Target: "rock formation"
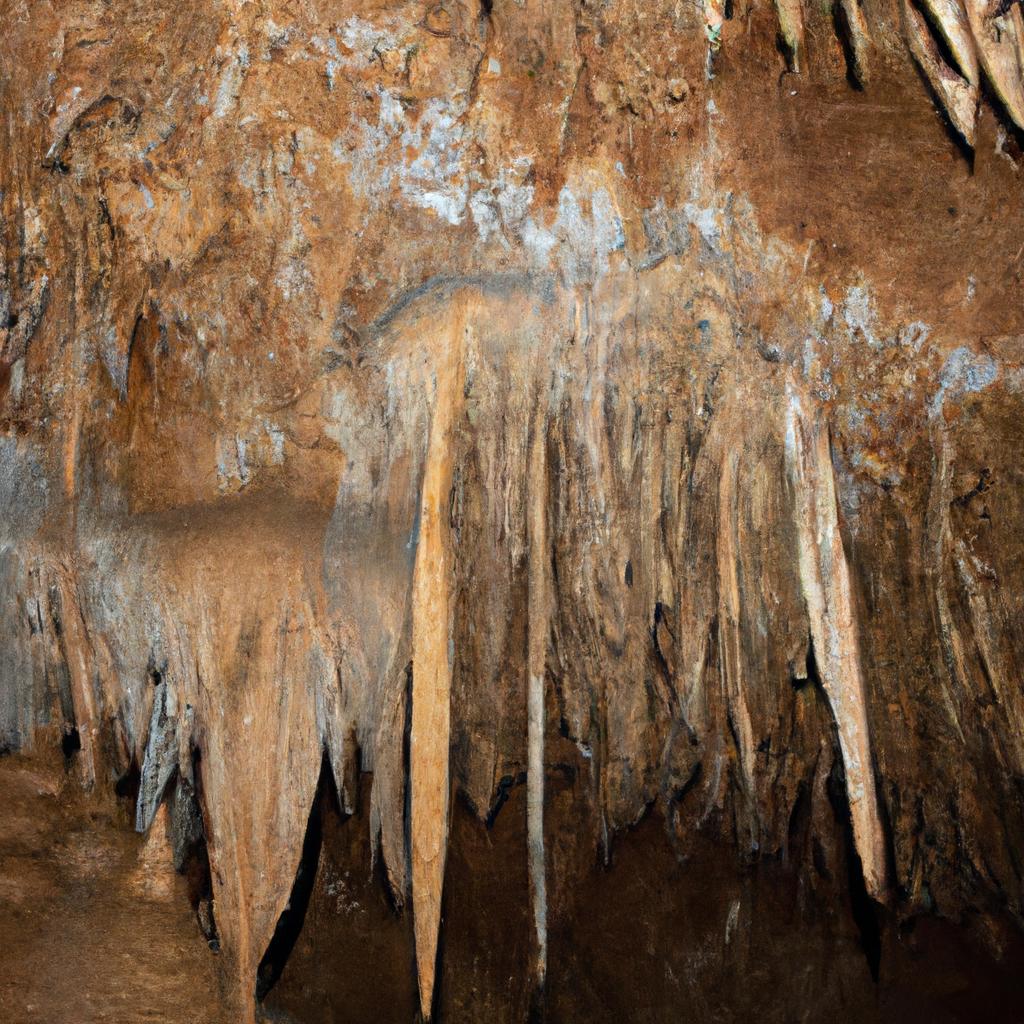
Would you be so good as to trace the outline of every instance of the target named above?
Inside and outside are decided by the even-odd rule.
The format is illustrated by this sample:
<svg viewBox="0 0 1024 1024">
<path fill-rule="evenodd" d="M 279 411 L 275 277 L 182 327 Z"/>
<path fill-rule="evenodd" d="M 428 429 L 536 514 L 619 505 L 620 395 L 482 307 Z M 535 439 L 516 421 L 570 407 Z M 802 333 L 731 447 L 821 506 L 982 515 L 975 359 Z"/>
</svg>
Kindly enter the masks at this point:
<svg viewBox="0 0 1024 1024">
<path fill-rule="evenodd" d="M 767 922 L 743 879 L 771 876 L 827 935 L 856 936 L 874 983 L 835 967 L 839 1019 L 873 1019 L 890 949 L 917 921 L 938 922 L 990 972 L 1019 968 L 1024 918 L 1024 545 L 1021 135 L 1024 125 L 1024 30 L 1020 6 L 967 0 L 729 1 L 447 0 L 443 3 L 303 0 L 5 0 L 0 57 L 0 745 L 27 753 L 63 746 L 68 770 L 95 802 L 128 800 L 138 830 L 165 829 L 175 867 L 208 860 L 208 891 L 195 898 L 236 1019 L 253 1019 L 285 962 L 269 954 L 301 902 L 323 898 L 330 810 L 369 844 L 358 865 L 410 925 L 420 1015 L 455 1020 L 680 1018 L 680 996 L 713 960 L 718 1004 L 687 1002 L 694 1020 L 730 1019 L 754 989 Z M 673 892 L 636 907 L 661 970 L 657 981 L 579 991 L 582 915 L 633 904 L 616 849 Z M 484 921 L 506 904 L 470 881 L 491 871 L 482 835 L 499 835 L 528 927 L 492 991 L 444 931 L 463 911 Z M 703 888 L 725 908 L 709 953 L 665 931 L 654 903 L 696 899 Z M 796 966 L 781 975 L 800 1004 L 763 1009 L 768 1019 L 822 1019 Z M 610 915 L 604 956 L 622 960 L 628 925 Z M 831 970 L 808 940 L 808 972 Z"/>
</svg>

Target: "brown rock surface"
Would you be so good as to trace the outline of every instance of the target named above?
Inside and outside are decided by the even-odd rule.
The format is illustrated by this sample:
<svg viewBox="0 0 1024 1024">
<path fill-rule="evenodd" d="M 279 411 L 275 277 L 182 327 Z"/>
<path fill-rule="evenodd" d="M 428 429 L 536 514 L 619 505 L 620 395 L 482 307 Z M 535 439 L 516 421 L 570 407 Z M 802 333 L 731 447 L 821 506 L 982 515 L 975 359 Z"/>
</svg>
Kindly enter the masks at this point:
<svg viewBox="0 0 1024 1024">
<path fill-rule="evenodd" d="M 184 874 L 199 926 L 217 944 L 227 1018 L 409 1019 L 414 1007 L 445 1020 L 616 1020 L 823 1019 L 1013 1020 L 1024 908 L 1024 793 L 1022 402 L 1021 16 L 1019 6 L 843 0 L 839 5 L 510 1 L 455 3 L 4 0 L 0 61 L 0 746 L 36 758 L 59 747 L 88 805 L 170 840 L 151 893 L 113 856 L 108 881 L 118 901 L 175 898 L 170 863 Z M 63 876 L 21 864 L 57 900 Z M 126 850 L 127 837 L 97 824 L 97 838 Z M 12 922 L 7 944 L 35 949 Z M 199 979 L 213 960 L 181 961 Z"/>
</svg>

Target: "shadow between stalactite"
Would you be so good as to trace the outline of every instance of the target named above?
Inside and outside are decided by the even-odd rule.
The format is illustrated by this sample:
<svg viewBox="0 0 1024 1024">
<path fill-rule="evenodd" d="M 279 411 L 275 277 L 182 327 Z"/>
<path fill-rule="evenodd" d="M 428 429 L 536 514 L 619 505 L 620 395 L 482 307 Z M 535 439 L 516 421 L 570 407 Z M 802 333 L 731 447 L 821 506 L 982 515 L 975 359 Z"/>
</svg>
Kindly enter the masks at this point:
<svg viewBox="0 0 1024 1024">
<path fill-rule="evenodd" d="M 837 722 L 826 695 L 819 670 L 813 639 L 809 637 L 806 664 L 807 679 L 825 708 L 832 723 L 833 764 L 826 781 L 826 793 L 834 814 L 837 828 L 842 840 L 851 914 L 858 931 L 863 952 L 873 981 L 878 984 L 882 949 L 881 930 L 879 920 L 880 909 L 867 890 L 861 858 L 857 850 Z"/>
<path fill-rule="evenodd" d="M 323 839 L 323 816 L 326 802 L 330 802 L 338 813 L 343 813 L 335 786 L 327 751 L 323 755 L 317 787 L 311 807 L 299 862 L 288 902 L 277 923 L 274 933 L 258 967 L 255 991 L 256 1001 L 262 1002 L 280 978 L 302 930 L 316 879 Z"/>
</svg>

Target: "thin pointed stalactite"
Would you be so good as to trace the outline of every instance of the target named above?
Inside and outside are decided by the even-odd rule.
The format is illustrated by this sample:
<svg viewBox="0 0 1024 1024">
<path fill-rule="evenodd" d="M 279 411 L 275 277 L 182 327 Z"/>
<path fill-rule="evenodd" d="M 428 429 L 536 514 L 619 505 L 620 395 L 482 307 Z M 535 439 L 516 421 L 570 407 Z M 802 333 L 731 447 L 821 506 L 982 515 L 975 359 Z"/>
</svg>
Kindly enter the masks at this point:
<svg viewBox="0 0 1024 1024">
<path fill-rule="evenodd" d="M 977 85 L 979 81 L 979 68 L 977 54 L 966 11 L 959 0 L 924 0 L 923 6 L 930 15 L 937 29 L 957 64 L 956 70 L 972 85 Z"/>
<path fill-rule="evenodd" d="M 738 459 L 735 449 L 725 454 L 719 477 L 718 531 L 719 641 L 721 650 L 720 663 L 726 700 L 736 737 L 742 780 L 748 792 L 752 789 L 756 755 L 749 711 L 744 690 L 742 648 L 743 626 L 740 588 L 737 516 L 739 508 L 737 491 Z"/>
<path fill-rule="evenodd" d="M 805 31 L 803 9 L 801 0 L 774 0 L 778 19 L 780 36 L 786 52 L 789 70 L 794 73 L 800 73 L 803 64 Z"/>
<path fill-rule="evenodd" d="M 974 147 L 979 90 L 975 65 L 973 78 L 965 78 L 944 61 L 924 17 L 909 0 L 901 0 L 905 31 L 911 52 L 942 104 L 953 126 L 969 146 Z M 957 32 L 958 24 L 941 11 L 949 28 L 942 34 L 960 63 L 971 69 L 968 59 L 970 41 Z M 950 40 L 956 40 L 956 48 Z"/>
<path fill-rule="evenodd" d="M 940 402 L 930 406 L 929 423 L 933 455 L 932 479 L 929 491 L 926 524 L 924 561 L 925 571 L 934 588 L 935 613 L 938 621 L 938 633 L 948 676 L 939 678 L 943 706 L 950 725 L 955 731 L 961 743 L 966 743 L 960 712 L 954 694 L 964 693 L 969 660 L 961 634 L 952 615 L 944 569 L 950 533 L 949 510 L 953 499 L 951 478 L 953 469 L 946 427 Z"/>
<path fill-rule="evenodd" d="M 411 826 L 411 867 L 417 973 L 422 1017 L 430 1020 L 433 1000 L 449 822 L 449 755 L 452 658 L 452 561 L 449 512 L 453 475 L 454 433 L 463 405 L 464 349 L 470 328 L 466 301 L 458 299 L 450 330 L 442 335 L 436 351 L 434 402 L 422 486 L 413 587 L 412 624 L 413 644 L 412 719 L 410 743 Z"/>
<path fill-rule="evenodd" d="M 148 831 L 163 800 L 164 793 L 178 766 L 179 743 L 177 729 L 177 710 L 175 696 L 166 679 L 162 679 L 154 688 L 153 704 L 144 758 L 142 763 L 139 790 L 137 797 L 135 827 L 140 834 Z"/>
<path fill-rule="evenodd" d="M 544 774 L 545 682 L 546 652 L 549 616 L 546 570 L 548 558 L 546 513 L 547 500 L 545 447 L 546 443 L 546 422 L 542 402 L 538 401 L 532 432 L 529 455 L 528 520 L 528 697 L 527 831 L 529 872 L 536 946 L 535 979 L 538 990 L 543 990 L 547 967 L 547 899 L 544 836 Z"/>
<path fill-rule="evenodd" d="M 853 66 L 853 72 L 857 82 L 862 88 L 868 84 L 871 74 L 870 64 L 873 42 L 864 13 L 859 0 L 841 0 L 841 8 L 845 24 Z"/>
<path fill-rule="evenodd" d="M 806 400 L 791 383 L 787 387 L 785 442 L 787 467 L 794 493 L 800 578 L 822 685 L 835 721 L 845 773 L 855 846 L 860 859 L 867 893 L 878 900 L 886 893 L 886 855 L 883 829 L 874 777 L 865 687 L 861 671 L 856 622 L 849 574 L 839 526 L 837 499 L 827 426 L 805 404 Z"/>
<path fill-rule="evenodd" d="M 973 33 L 981 64 L 997 97 L 1017 127 L 1024 129 L 1024 22 L 1019 8 L 1015 3 L 1002 15 L 995 17 L 989 0 L 966 0 L 967 17 Z"/>
</svg>

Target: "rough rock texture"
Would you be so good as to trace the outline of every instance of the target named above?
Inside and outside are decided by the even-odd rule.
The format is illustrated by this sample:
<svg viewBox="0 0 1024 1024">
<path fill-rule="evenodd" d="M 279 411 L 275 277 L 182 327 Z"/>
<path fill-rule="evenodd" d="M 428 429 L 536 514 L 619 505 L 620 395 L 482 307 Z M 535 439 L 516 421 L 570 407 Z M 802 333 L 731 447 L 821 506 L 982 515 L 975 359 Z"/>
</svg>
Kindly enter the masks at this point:
<svg viewBox="0 0 1024 1024">
<path fill-rule="evenodd" d="M 674 1019 L 687 984 L 700 1020 L 760 1005 L 748 988 L 785 892 L 802 908 L 785 923 L 822 979 L 831 943 L 859 936 L 871 974 L 882 979 L 909 921 L 940 922 L 994 972 L 1019 963 L 1024 891 L 1023 541 L 1020 140 L 1024 117 L 1024 33 L 1019 6 L 874 0 L 819 4 L 616 2 L 33 2 L 5 0 L 0 59 L 2 233 L 0 251 L 0 742 L 6 750 L 64 746 L 69 768 L 98 801 L 127 797 L 138 829 L 168 828 L 177 865 L 208 860 L 210 898 L 196 898 L 203 931 L 220 945 L 227 997 L 244 1018 L 271 989 L 306 912 L 322 924 L 335 812 L 352 815 L 414 941 L 382 911 L 372 941 L 415 964 L 419 1010 L 453 1019 Z M 651 949 L 665 943 L 665 973 L 636 977 L 637 1002 L 614 1007 L 595 978 L 628 938 L 633 897 Z M 839 1005 L 855 1020 L 880 1011 L 861 978 L 842 982 L 827 1005 L 773 960 L 793 1020 Z M 617 844 L 669 889 L 632 889 L 612 864 Z M 713 939 L 668 923 L 674 912 L 713 915 L 723 911 Z M 506 963 L 467 956 L 465 944 L 509 951 Z M 494 899 L 509 932 L 486 938 Z M 377 885 L 351 837 L 363 885 Z M 500 856 L 483 838 L 503 820 Z M 462 922 L 445 950 L 442 917 Z"/>
</svg>

